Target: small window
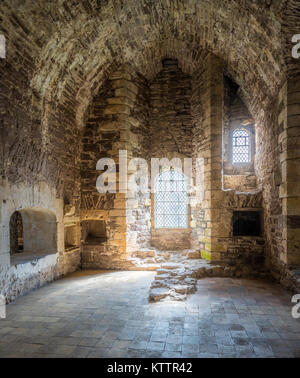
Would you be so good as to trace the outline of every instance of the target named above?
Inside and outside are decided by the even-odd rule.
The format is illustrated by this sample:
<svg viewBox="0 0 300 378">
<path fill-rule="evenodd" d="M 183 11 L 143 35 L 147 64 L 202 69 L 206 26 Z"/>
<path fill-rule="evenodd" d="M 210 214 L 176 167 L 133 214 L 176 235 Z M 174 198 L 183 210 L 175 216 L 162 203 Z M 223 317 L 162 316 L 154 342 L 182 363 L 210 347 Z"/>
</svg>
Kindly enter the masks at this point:
<svg viewBox="0 0 300 378">
<path fill-rule="evenodd" d="M 23 220 L 21 215 L 20 212 L 16 211 L 17 212 L 14 212 L 10 219 L 10 251 L 11 255 L 18 253 L 23 252 Z"/>
<path fill-rule="evenodd" d="M 172 169 L 161 173 L 157 177 L 155 191 L 155 228 L 187 228 L 187 196 L 185 175 Z"/>
<path fill-rule="evenodd" d="M 233 132 L 232 137 L 232 160 L 233 164 L 238 163 L 250 163 L 251 161 L 250 144 L 249 132 L 246 130 L 242 129 L 238 129 Z"/>
</svg>

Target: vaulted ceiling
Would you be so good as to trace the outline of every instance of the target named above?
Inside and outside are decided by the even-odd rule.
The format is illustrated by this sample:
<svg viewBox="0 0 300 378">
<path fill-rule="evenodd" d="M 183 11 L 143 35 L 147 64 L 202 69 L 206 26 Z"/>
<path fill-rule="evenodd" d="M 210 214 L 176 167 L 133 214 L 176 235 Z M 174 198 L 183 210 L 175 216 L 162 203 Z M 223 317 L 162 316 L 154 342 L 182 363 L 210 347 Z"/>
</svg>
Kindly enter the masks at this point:
<svg viewBox="0 0 300 378">
<path fill-rule="evenodd" d="M 161 70 L 161 59 L 165 57 L 177 58 L 181 67 L 185 72 L 190 73 L 201 63 L 201 58 L 207 51 L 211 51 L 222 59 L 228 73 L 239 85 L 251 109 L 256 112 L 265 107 L 284 79 L 287 73 L 293 74 L 300 69 L 290 56 L 290 40 L 292 35 L 299 31 L 300 17 L 300 1 L 242 0 L 108 0 L 57 1 L 53 2 L 44 0 L 4 0 L 0 6 L 2 16 L 0 29 L 7 37 L 7 58 L 8 64 L 18 65 L 28 77 L 28 84 L 45 107 L 50 103 L 67 103 L 76 109 L 77 122 L 82 124 L 83 116 L 92 96 L 100 85 L 106 74 L 116 68 L 119 64 L 128 63 L 150 80 Z M 27 70 L 22 64 L 24 60 L 30 63 Z"/>
</svg>

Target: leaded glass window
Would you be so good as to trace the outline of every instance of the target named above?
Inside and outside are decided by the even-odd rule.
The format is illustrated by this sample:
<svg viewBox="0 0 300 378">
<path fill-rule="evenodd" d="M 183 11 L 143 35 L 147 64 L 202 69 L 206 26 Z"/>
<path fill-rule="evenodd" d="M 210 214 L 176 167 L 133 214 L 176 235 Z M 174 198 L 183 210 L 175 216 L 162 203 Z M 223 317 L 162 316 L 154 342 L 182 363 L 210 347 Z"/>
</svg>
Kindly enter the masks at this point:
<svg viewBox="0 0 300 378">
<path fill-rule="evenodd" d="M 243 129 L 238 129 L 233 132 L 232 137 L 232 162 L 235 163 L 248 163 L 251 161 L 250 150 L 250 140 L 248 131 L 247 131 Z"/>
<path fill-rule="evenodd" d="M 185 176 L 181 173 L 172 169 L 160 173 L 157 177 L 155 185 L 155 228 L 187 228 L 187 196 Z"/>
</svg>

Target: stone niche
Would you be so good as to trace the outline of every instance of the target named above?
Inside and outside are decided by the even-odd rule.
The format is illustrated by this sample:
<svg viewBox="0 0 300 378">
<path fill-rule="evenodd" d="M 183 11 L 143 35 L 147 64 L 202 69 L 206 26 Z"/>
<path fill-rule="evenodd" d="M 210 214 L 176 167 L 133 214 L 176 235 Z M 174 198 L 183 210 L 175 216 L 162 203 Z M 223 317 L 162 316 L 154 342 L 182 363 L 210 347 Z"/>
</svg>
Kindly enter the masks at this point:
<svg viewBox="0 0 300 378">
<path fill-rule="evenodd" d="M 234 211 L 233 214 L 233 236 L 261 236 L 261 216 L 259 211 Z"/>
<path fill-rule="evenodd" d="M 43 209 L 36 209 L 23 209 L 15 212 L 11 215 L 9 224 L 10 232 L 10 248 L 11 260 L 13 264 L 16 264 L 42 256 L 55 253 L 57 252 L 57 228 L 56 215 Z"/>
<path fill-rule="evenodd" d="M 232 81 L 228 77 L 224 76 L 223 126 L 222 139 L 222 157 L 223 189 L 227 190 L 231 189 L 242 192 L 249 192 L 257 190 L 257 180 L 254 167 L 256 149 L 255 142 L 255 122 L 250 113 L 247 107 L 240 96 L 240 90 L 237 84 Z M 248 133 L 249 139 L 250 161 L 243 163 L 234 163 L 233 160 L 233 132 L 240 129 L 244 130 Z"/>
<path fill-rule="evenodd" d="M 100 244 L 104 243 L 107 239 L 106 230 L 106 224 L 104 220 L 90 220 L 83 224 L 83 226 L 84 240 L 86 244 Z"/>
<path fill-rule="evenodd" d="M 259 209 L 239 209 L 232 212 L 232 237 L 229 239 L 227 259 L 229 263 L 242 267 L 240 268 L 246 273 L 252 271 L 258 272 L 263 269 L 265 260 L 264 249 L 263 227 L 262 220 L 262 211 Z"/>
<path fill-rule="evenodd" d="M 66 225 L 65 228 L 64 236 L 65 246 L 65 251 L 74 250 L 72 249 L 79 248 L 80 238 L 79 232 L 78 231 L 78 227 L 75 225 Z"/>
<path fill-rule="evenodd" d="M 164 59 L 162 62 L 162 69 L 150 84 L 150 133 L 151 137 L 150 142 L 150 156 L 161 158 L 166 157 L 170 160 L 173 158 L 180 158 L 183 163 L 183 158 L 190 158 L 193 147 L 192 142 L 193 138 L 191 108 L 192 80 L 191 76 L 183 72 L 177 60 L 173 59 Z M 190 225 L 190 208 L 188 208 L 188 228 L 155 228 L 155 205 L 154 196 L 151 194 L 151 230 L 150 245 L 160 250 L 183 250 L 191 248 L 192 231 Z"/>
<path fill-rule="evenodd" d="M 81 222 L 82 230 L 82 267 L 89 267 L 94 266 L 95 262 L 97 262 L 105 252 L 105 246 L 107 239 L 106 222 L 103 220 L 90 220 Z"/>
</svg>

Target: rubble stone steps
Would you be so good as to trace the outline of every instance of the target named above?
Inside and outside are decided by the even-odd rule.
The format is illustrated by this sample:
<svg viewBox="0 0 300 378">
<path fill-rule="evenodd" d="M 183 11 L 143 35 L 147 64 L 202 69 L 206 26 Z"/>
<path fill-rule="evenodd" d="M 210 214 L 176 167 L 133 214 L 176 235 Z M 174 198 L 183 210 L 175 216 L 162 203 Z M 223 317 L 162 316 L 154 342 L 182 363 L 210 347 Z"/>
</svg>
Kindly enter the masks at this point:
<svg viewBox="0 0 300 378">
<path fill-rule="evenodd" d="M 149 295 L 149 301 L 185 300 L 188 295 L 196 291 L 197 280 L 206 277 L 242 277 L 257 276 L 262 277 L 267 275 L 263 269 L 256 272 L 251 271 L 251 269 L 247 267 L 230 266 L 225 264 L 212 263 L 206 260 L 200 258 L 199 252 L 191 249 L 187 250 L 177 251 L 158 250 L 152 247 L 139 250 L 131 253 L 130 261 L 133 265 L 135 270 L 151 270 L 156 271 L 156 275 L 151 285 Z"/>
<path fill-rule="evenodd" d="M 183 300 L 185 300 L 189 294 L 193 294 L 196 290 L 197 280 L 206 277 L 241 277 L 244 273 L 236 267 L 230 266 L 223 264 L 215 264 L 203 259 L 191 259 L 186 255 L 176 255 L 176 262 L 171 261 L 161 264 L 161 267 L 157 271 L 155 278 L 151 285 L 149 296 L 149 301 Z M 256 275 L 264 276 L 267 274 L 263 271 Z"/>
</svg>

